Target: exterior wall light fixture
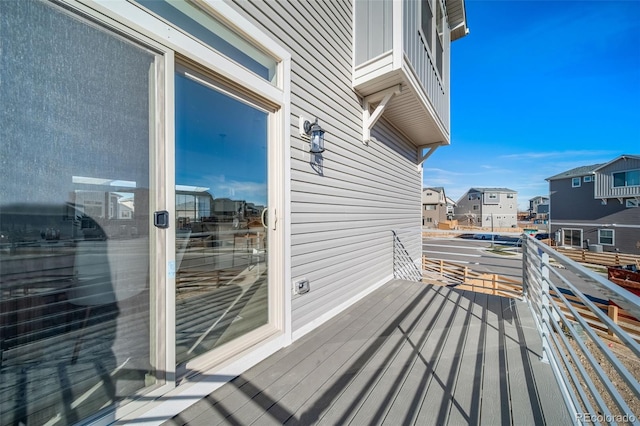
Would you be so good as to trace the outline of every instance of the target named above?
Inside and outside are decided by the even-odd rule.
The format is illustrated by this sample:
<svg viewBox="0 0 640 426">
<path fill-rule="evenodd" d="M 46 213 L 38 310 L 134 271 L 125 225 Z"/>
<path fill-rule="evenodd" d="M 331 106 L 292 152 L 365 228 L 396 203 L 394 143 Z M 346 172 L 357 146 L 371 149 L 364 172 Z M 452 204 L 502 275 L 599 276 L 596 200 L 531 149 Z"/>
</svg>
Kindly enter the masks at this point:
<svg viewBox="0 0 640 426">
<path fill-rule="evenodd" d="M 316 154 L 321 153 L 325 151 L 324 144 L 324 134 L 325 132 L 318 123 L 318 119 L 316 118 L 314 124 L 307 120 L 306 119 L 303 123 L 302 129 L 306 135 L 310 138 L 310 152 Z"/>
</svg>

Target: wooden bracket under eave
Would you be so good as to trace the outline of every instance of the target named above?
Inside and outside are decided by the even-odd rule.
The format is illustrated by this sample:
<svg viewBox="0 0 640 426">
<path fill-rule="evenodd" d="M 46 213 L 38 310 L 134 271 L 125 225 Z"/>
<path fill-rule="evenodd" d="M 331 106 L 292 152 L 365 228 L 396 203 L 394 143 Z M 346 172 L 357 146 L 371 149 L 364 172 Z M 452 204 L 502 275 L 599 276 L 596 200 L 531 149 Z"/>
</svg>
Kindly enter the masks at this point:
<svg viewBox="0 0 640 426">
<path fill-rule="evenodd" d="M 386 89 L 364 97 L 363 102 L 363 144 L 367 145 L 371 139 L 371 130 L 382 114 L 384 110 L 392 98 L 394 96 L 401 93 L 401 85 L 399 84 Z M 372 114 L 369 107 L 370 106 L 377 102 L 379 102 Z"/>
<path fill-rule="evenodd" d="M 439 143 L 435 144 L 421 146 L 417 148 L 418 167 L 419 167 L 434 153 L 436 149 L 440 147 L 444 142 Z M 424 154 L 424 149 L 428 149 L 429 150 L 425 153 Z"/>
</svg>

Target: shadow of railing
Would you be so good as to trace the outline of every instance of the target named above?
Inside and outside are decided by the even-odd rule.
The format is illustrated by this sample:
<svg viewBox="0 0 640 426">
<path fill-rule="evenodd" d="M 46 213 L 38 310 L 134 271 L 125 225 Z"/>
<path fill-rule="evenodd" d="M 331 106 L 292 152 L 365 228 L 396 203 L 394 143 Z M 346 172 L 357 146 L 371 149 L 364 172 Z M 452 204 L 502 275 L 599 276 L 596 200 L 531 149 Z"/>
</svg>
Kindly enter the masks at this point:
<svg viewBox="0 0 640 426">
<path fill-rule="evenodd" d="M 309 396 L 294 396 L 305 374 L 314 374 L 306 371 L 289 387 L 279 384 L 280 374 L 271 369 L 253 377 L 250 373 L 234 378 L 229 384 L 235 390 L 211 394 L 206 399 L 207 409 L 200 419 L 221 418 L 232 424 L 244 424 L 247 420 L 242 412 L 251 411 L 254 423 L 273 422 L 280 424 L 307 425 L 325 422 L 343 425 L 354 421 L 355 413 L 366 411 L 365 415 L 374 419 L 391 419 L 398 424 L 414 423 L 419 416 L 426 414 L 425 404 L 430 404 L 429 416 L 439 424 L 446 424 L 453 410 L 460 421 L 471 424 L 480 420 L 483 407 L 483 379 L 497 383 L 496 405 L 501 422 L 511 423 L 516 422 L 509 403 L 512 392 L 517 392 L 529 401 L 536 423 L 543 422 L 542 408 L 533 375 L 530 354 L 517 310 L 509 308 L 511 300 L 444 287 L 425 286 L 412 296 L 374 335 L 366 337 L 367 344 L 357 351 L 351 361 L 343 366 L 323 385 L 301 386 L 300 392 L 308 392 L 310 387 L 317 386 L 318 392 Z M 527 385 L 514 391 L 509 376 L 514 358 L 519 358 L 524 370 Z M 301 360 L 286 368 L 287 382 L 291 382 L 291 377 L 301 374 L 297 367 Z M 192 420 L 188 415 L 173 418 L 176 424 L 186 424 Z M 287 394 L 294 399 L 307 401 L 300 405 L 288 404 Z M 456 388 L 464 388 L 466 401 L 460 401 Z M 240 393 L 245 404 L 238 408 L 236 391 Z M 377 401 L 376 405 L 363 408 L 371 398 Z M 441 398 L 428 398 L 435 389 Z M 371 397 L 375 392 L 384 393 L 384 398 Z M 496 370 L 484 371 L 491 361 Z M 488 349 L 488 335 L 496 344 Z M 406 391 L 407 381 L 412 381 L 411 391 Z M 338 345 L 331 341 L 328 346 L 337 350 Z M 516 351 L 510 357 L 507 353 L 507 347 Z M 330 358 L 334 355 L 323 351 L 323 357 Z M 295 352 L 290 352 L 291 360 L 296 359 Z M 398 412 L 397 402 L 404 408 Z"/>
<path fill-rule="evenodd" d="M 418 267 L 405 247 L 401 239 L 396 231 L 392 231 L 393 239 L 393 275 L 395 279 L 401 279 L 410 281 L 421 282 L 422 280 L 422 275 Z"/>
</svg>

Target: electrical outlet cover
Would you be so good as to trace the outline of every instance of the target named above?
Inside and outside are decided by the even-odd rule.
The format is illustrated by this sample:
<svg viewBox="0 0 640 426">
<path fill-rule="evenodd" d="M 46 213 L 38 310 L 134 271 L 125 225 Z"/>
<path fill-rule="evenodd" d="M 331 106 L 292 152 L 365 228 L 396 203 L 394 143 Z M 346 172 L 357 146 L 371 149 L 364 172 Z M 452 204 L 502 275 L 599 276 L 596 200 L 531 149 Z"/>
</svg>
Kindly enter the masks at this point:
<svg viewBox="0 0 640 426">
<path fill-rule="evenodd" d="M 304 280 L 299 280 L 294 283 L 294 292 L 297 294 L 303 294 L 309 292 L 310 290 L 309 280 L 307 279 L 302 279 Z"/>
</svg>

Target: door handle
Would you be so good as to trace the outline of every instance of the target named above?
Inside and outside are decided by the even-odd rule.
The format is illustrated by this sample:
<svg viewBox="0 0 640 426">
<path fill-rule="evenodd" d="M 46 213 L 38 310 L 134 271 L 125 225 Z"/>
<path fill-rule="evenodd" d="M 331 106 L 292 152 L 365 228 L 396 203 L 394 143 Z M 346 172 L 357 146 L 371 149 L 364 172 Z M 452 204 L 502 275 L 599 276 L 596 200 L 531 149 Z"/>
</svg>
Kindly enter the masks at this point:
<svg viewBox="0 0 640 426">
<path fill-rule="evenodd" d="M 158 211 L 154 212 L 154 226 L 159 227 L 157 228 L 165 229 L 169 227 L 169 215 L 168 211 Z"/>
<path fill-rule="evenodd" d="M 268 211 L 268 208 L 264 208 L 261 215 L 261 220 L 262 224 L 265 229 L 269 229 L 269 227 L 268 223 L 264 220 L 269 218 L 266 215 Z M 274 208 L 272 221 L 273 225 L 272 229 L 275 231 L 277 226 L 277 210 L 275 209 Z"/>
<path fill-rule="evenodd" d="M 268 210 L 267 208 L 264 208 L 261 214 L 261 218 L 262 226 L 266 229 L 268 229 L 268 226 L 265 221 L 265 216 Z"/>
</svg>

